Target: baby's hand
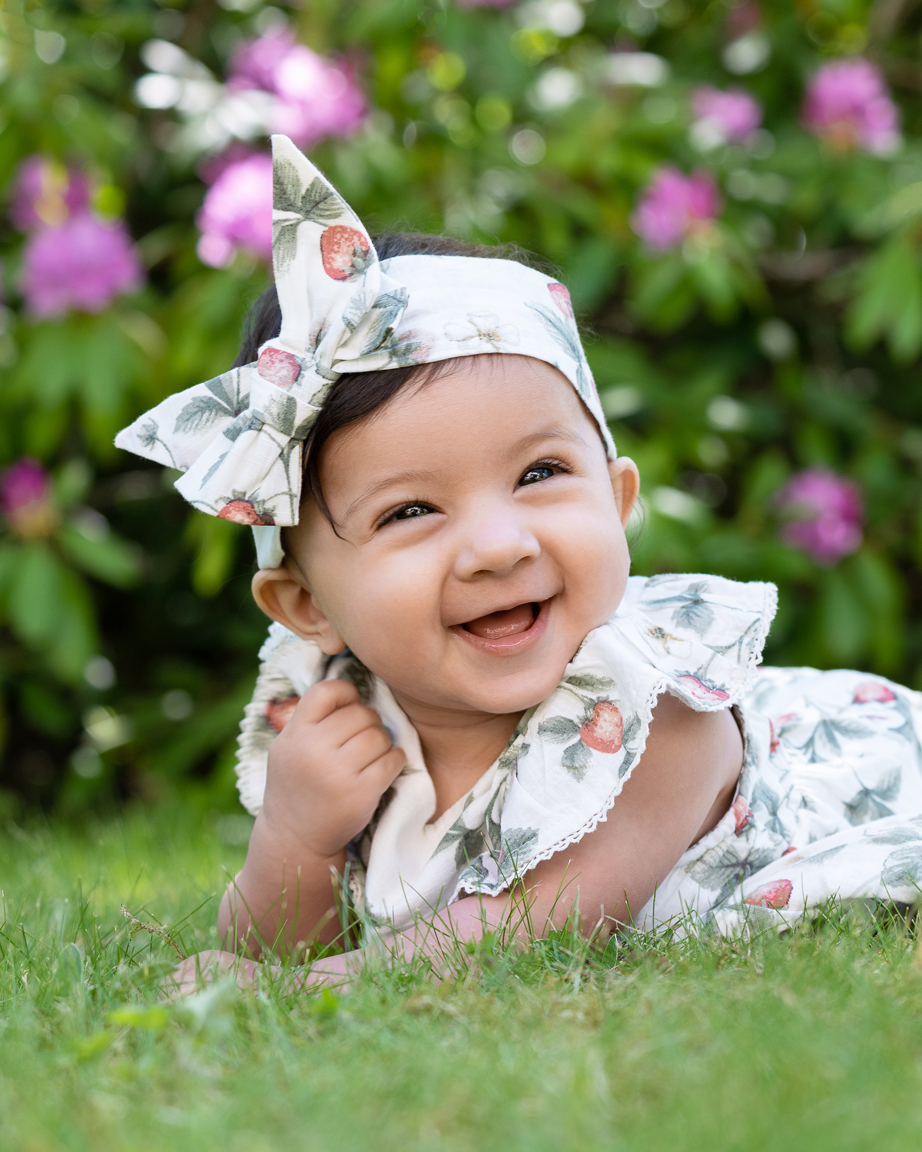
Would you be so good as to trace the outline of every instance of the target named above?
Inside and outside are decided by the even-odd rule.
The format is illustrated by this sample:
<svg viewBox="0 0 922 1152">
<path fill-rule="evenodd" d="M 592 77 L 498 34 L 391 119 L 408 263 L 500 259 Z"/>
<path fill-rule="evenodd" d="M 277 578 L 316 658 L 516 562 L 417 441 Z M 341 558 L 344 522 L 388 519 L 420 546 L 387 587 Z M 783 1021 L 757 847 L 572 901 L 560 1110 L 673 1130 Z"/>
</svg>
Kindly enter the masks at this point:
<svg viewBox="0 0 922 1152">
<path fill-rule="evenodd" d="M 284 837 L 292 837 L 325 860 L 334 856 L 368 824 L 382 796 L 403 769 L 407 758 L 401 749 L 393 747 L 377 712 L 361 703 L 355 687 L 344 680 L 317 682 L 302 697 L 291 717 L 269 751 L 263 818 Z"/>
</svg>

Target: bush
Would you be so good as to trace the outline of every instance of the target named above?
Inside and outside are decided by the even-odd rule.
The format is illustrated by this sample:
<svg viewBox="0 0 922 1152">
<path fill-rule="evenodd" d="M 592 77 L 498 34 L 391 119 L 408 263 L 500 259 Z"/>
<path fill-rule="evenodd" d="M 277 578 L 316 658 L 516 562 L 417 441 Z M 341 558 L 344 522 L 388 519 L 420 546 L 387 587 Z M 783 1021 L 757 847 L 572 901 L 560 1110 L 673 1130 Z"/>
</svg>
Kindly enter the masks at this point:
<svg viewBox="0 0 922 1152">
<path fill-rule="evenodd" d="M 778 581 L 782 602 L 767 656 L 776 663 L 851 664 L 922 684 L 922 602 L 915 564 L 922 555 L 922 395 L 916 379 L 922 340 L 922 81 L 915 55 L 922 17 L 913 7 L 848 0 L 692 5 L 680 0 L 618 2 L 328 0 L 285 11 L 250 0 L 172 5 L 84 0 L 56 7 L 10 0 L 3 12 L 0 180 L 7 187 L 0 389 L 3 531 L 0 543 L 0 676 L 5 710 L 3 787 L 35 801 L 80 805 L 104 796 L 151 795 L 188 776 L 210 777 L 225 795 L 237 720 L 251 684 L 264 622 L 248 599 L 251 542 L 239 528 L 188 510 L 161 473 L 113 449 L 114 431 L 167 394 L 225 370 L 233 358 L 243 314 L 267 281 L 267 131 L 279 126 L 297 138 L 372 229 L 399 226 L 523 244 L 559 265 L 590 335 L 588 351 L 620 449 L 639 461 L 648 511 L 634 543 L 635 571 L 697 570 Z"/>
</svg>

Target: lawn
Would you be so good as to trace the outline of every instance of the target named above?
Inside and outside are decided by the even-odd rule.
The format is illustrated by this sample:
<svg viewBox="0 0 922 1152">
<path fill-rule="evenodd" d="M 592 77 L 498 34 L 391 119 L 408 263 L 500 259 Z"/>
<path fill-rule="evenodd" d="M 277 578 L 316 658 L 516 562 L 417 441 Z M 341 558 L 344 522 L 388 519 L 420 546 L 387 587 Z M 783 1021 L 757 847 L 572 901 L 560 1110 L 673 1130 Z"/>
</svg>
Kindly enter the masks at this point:
<svg viewBox="0 0 922 1152">
<path fill-rule="evenodd" d="M 0 932 L 0 1148 L 20 1150 L 231 1150 L 474 1149 L 770 1149 L 917 1148 L 922 1137 L 922 973 L 911 934 L 898 918 L 832 914 L 819 928 L 750 943 L 665 943 L 639 939 L 588 962 L 559 940 L 435 986 L 413 971 L 377 976 L 348 996 L 295 996 L 271 989 L 259 998 L 224 985 L 178 1008 L 159 1006 L 156 987 L 175 956 L 166 942 L 143 931 L 132 934 L 119 906 L 164 925 L 187 950 L 213 945 L 217 897 L 224 875 L 242 862 L 245 824 L 188 806 L 134 811 L 98 824 L 7 825 L 0 838 L 3 928 Z"/>
</svg>

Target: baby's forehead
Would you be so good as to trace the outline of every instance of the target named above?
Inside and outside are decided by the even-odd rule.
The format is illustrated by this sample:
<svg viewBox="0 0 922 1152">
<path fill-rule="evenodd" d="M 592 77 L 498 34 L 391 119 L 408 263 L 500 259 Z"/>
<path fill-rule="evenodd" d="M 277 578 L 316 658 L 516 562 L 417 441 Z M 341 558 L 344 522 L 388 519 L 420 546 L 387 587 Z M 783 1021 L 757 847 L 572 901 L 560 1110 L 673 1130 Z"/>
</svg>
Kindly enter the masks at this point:
<svg viewBox="0 0 922 1152">
<path fill-rule="evenodd" d="M 401 447 L 400 432 L 414 427 L 444 441 L 467 440 L 474 431 L 493 440 L 512 440 L 546 423 L 552 414 L 556 423 L 595 424 L 595 420 L 567 378 L 552 364 L 524 355 L 498 354 L 461 357 L 425 366 L 418 376 L 411 377 L 380 410 L 372 413 L 366 426 L 373 439 L 395 436 L 395 449 Z"/>
</svg>

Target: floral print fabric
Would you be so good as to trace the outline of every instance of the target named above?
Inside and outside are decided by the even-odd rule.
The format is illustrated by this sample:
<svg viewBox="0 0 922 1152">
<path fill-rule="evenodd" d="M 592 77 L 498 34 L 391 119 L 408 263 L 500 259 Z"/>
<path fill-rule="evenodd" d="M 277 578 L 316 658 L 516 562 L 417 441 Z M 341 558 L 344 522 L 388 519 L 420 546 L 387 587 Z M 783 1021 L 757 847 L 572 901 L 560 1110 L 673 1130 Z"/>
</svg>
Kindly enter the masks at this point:
<svg viewBox="0 0 922 1152">
<path fill-rule="evenodd" d="M 765 668 L 741 705 L 747 734 L 745 763 L 733 806 L 717 827 L 683 856 L 638 920 L 651 928 L 691 916 L 724 933 L 739 932 L 754 923 L 787 926 L 831 899 L 917 902 L 922 881 L 922 695 L 881 678 L 858 672 Z"/>
<path fill-rule="evenodd" d="M 273 265 L 282 317 L 281 334 L 261 347 L 258 360 L 169 397 L 118 434 L 117 446 L 184 472 L 175 487 L 202 512 L 255 527 L 260 566 L 273 567 L 283 562 L 279 526 L 297 524 L 301 492 L 301 448 L 329 388 L 343 372 L 367 372 L 478 354 L 507 353 L 526 355 L 552 364 L 572 383 L 597 422 L 611 458 L 615 450 L 579 337 L 566 287 L 514 261 L 448 256 L 409 256 L 379 261 L 369 234 L 350 207 L 286 136 L 273 136 Z"/>
<path fill-rule="evenodd" d="M 238 772 L 242 802 L 251 811 L 258 810 L 264 789 L 267 751 L 286 714 L 309 685 L 323 678 L 347 678 L 380 714 L 386 728 L 407 753 L 407 766 L 383 801 L 373 823 L 352 847 L 364 874 L 363 906 L 370 920 L 408 926 L 416 914 L 432 911 L 467 893 L 500 894 L 516 878 L 594 829 L 606 816 L 642 755 L 656 698 L 667 690 L 697 711 L 715 711 L 739 703 L 747 692 L 775 609 L 776 595 L 772 584 L 742 584 L 706 576 L 633 577 L 613 619 L 587 636 L 552 696 L 524 715 L 506 749 L 467 795 L 434 822 L 435 794 L 414 730 L 385 685 L 348 654 L 327 660 L 316 646 L 273 624 L 265 647 L 257 689 L 244 721 Z"/>
</svg>

